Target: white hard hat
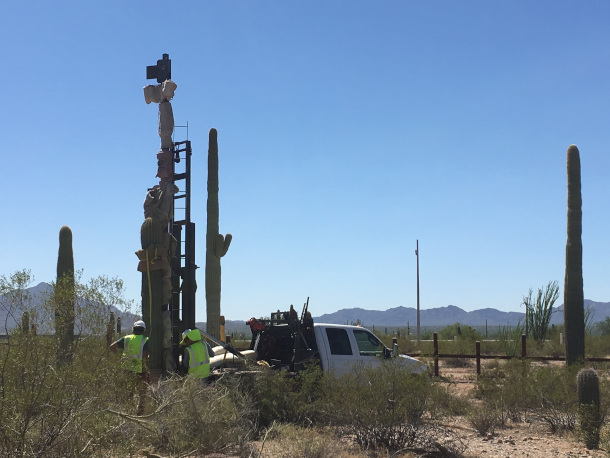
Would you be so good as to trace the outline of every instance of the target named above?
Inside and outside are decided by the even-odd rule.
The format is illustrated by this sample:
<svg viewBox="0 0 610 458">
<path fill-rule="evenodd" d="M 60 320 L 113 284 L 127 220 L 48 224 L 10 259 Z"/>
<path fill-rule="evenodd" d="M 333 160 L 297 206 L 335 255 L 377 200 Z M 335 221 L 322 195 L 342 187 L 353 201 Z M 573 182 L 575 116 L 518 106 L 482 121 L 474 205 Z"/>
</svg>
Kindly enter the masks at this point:
<svg viewBox="0 0 610 458">
<path fill-rule="evenodd" d="M 134 329 L 136 327 L 140 327 L 144 329 L 146 329 L 146 325 L 144 321 L 140 320 L 137 320 L 133 325 Z"/>
</svg>

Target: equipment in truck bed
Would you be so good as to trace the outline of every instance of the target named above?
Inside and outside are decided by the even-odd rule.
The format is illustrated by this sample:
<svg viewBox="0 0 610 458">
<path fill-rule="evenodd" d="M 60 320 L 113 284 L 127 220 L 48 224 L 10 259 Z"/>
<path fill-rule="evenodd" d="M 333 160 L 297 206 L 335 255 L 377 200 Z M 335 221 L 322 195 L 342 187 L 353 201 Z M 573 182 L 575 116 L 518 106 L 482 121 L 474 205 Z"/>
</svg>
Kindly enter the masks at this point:
<svg viewBox="0 0 610 458">
<path fill-rule="evenodd" d="M 293 372 L 301 370 L 304 364 L 317 356 L 318 351 L 313 328 L 313 319 L 307 309 L 309 297 L 303 308 L 300 319 L 292 304 L 287 312 L 274 312 L 269 319 L 264 318 L 258 319 L 253 318 L 246 323 L 250 325 L 253 336 L 251 346 L 257 353 L 257 360 L 265 360 L 271 367 L 288 369 Z"/>
</svg>

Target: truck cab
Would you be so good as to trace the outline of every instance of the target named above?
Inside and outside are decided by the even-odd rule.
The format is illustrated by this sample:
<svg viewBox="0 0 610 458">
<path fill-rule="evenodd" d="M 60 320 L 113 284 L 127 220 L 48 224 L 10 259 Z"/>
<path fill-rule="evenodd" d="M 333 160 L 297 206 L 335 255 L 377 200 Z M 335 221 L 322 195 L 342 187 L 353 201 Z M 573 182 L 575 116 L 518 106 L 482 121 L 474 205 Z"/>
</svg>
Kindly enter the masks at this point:
<svg viewBox="0 0 610 458">
<path fill-rule="evenodd" d="M 392 352 L 369 330 L 359 326 L 328 324 L 314 324 L 314 330 L 318 347 L 318 354 L 322 368 L 324 372 L 333 372 L 336 376 L 340 376 L 352 370 L 355 365 L 361 364 L 373 367 L 379 366 L 383 360 L 392 357 Z M 417 359 L 402 355 L 397 355 L 398 361 L 407 369 L 415 373 L 424 373 L 427 369 L 426 365 Z"/>
<path fill-rule="evenodd" d="M 428 367 L 422 362 L 406 355 L 393 354 L 369 329 L 358 326 L 314 323 L 305 308 L 300 320 L 292 307 L 289 312 L 272 313 L 270 319 L 252 319 L 248 322 L 253 332 L 251 349 L 255 351 L 257 359 L 265 361 L 272 367 L 298 372 L 309 362 L 314 361 L 318 362 L 324 372 L 340 376 L 351 371 L 358 365 L 379 366 L 384 359 L 392 358 L 408 371 L 414 373 L 425 373 Z"/>
</svg>

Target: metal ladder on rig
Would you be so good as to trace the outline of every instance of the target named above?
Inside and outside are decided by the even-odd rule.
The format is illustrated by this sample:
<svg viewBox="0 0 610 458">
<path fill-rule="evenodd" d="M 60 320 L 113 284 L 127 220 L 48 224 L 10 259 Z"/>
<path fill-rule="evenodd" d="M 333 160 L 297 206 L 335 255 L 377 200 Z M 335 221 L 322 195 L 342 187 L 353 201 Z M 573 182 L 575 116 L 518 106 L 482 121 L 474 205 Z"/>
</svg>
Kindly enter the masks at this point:
<svg viewBox="0 0 610 458">
<path fill-rule="evenodd" d="M 172 349 L 177 362 L 179 351 L 178 344 L 181 339 L 182 330 L 195 328 L 196 279 L 195 244 L 195 224 L 191 220 L 191 160 L 192 152 L 191 143 L 189 139 L 173 143 L 173 157 L 174 183 L 182 190 L 174 195 L 174 205 L 172 218 L 170 222 L 170 231 L 177 242 L 175 255 L 172 261 L 172 294 L 169 307 L 171 313 L 172 331 Z M 188 122 L 186 126 L 174 126 L 177 127 L 186 127 L 188 136 Z M 184 186 L 179 185 L 182 180 Z"/>
</svg>

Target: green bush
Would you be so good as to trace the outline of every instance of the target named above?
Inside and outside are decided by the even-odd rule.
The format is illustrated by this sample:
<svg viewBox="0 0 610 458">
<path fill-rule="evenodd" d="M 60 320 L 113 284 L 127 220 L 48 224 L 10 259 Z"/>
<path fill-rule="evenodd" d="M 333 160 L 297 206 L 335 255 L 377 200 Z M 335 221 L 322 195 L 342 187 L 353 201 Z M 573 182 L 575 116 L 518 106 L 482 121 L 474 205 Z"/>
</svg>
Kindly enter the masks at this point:
<svg viewBox="0 0 610 458">
<path fill-rule="evenodd" d="M 576 368 L 567 368 L 563 366 L 549 366 L 536 368 L 532 376 L 532 386 L 534 393 L 532 408 L 533 413 L 547 425 L 551 433 L 574 430 L 576 424 L 577 404 L 576 385 L 575 380 Z"/>
<path fill-rule="evenodd" d="M 340 442 L 337 436 L 328 430 L 323 430 L 319 428 L 304 428 L 289 424 L 285 424 L 273 423 L 265 432 L 261 447 L 255 454 L 249 456 L 280 456 L 286 458 L 321 458 L 347 456 L 353 456 L 359 452 L 358 450 L 352 450 L 346 451 L 346 445 Z"/>
<path fill-rule="evenodd" d="M 526 416 L 534 400 L 533 393 L 531 389 L 531 376 L 530 365 L 527 361 L 509 360 L 498 369 L 484 371 L 477 381 L 474 391 L 475 397 L 483 401 L 484 405 L 490 410 L 498 412 L 501 424 L 504 425 L 509 419 L 513 421 L 520 421 Z"/>
<path fill-rule="evenodd" d="M 475 405 L 470 408 L 467 413 L 467 419 L 469 423 L 481 436 L 485 436 L 489 434 L 494 434 L 496 427 L 500 426 L 501 422 L 500 416 L 497 411 L 490 409 L 486 406 L 481 406 Z"/>
<path fill-rule="evenodd" d="M 414 447 L 429 447 L 423 442 L 435 440 L 439 436 L 432 431 L 433 425 L 423 420 L 424 413 L 435 414 L 437 402 L 443 397 L 438 395 L 443 389 L 434 383 L 427 377 L 406 374 L 399 366 L 389 361 L 377 368 L 373 369 L 362 366 L 356 368 L 353 373 L 347 374 L 339 378 L 325 377 L 324 399 L 329 409 L 329 419 L 345 433 L 353 437 L 364 449 L 383 449 L 393 451 Z M 422 430 L 428 431 L 425 435 Z"/>
<path fill-rule="evenodd" d="M 215 381 L 212 388 L 191 377 L 174 377 L 154 384 L 150 389 L 153 401 L 152 412 L 142 421 L 136 419 L 138 443 L 151 445 L 155 450 L 175 456 L 187 453 L 220 451 L 229 447 L 242 446 L 255 435 L 256 414 L 251 399 L 242 388 L 238 378 L 226 378 Z"/>
<path fill-rule="evenodd" d="M 482 340 L 483 336 L 473 328 L 469 326 L 458 323 L 442 328 L 438 333 L 438 338 L 441 340 L 453 340 L 455 335 L 456 337 L 457 335 L 458 341 L 466 341 L 473 342 Z"/>
<path fill-rule="evenodd" d="M 113 428 L 106 423 L 107 410 L 127 402 L 125 374 L 119 369 L 116 359 L 109 357 L 103 334 L 97 332 L 95 317 L 105 315 L 99 328 L 104 329 L 109 310 L 108 298 L 109 286 L 117 283 L 109 280 L 96 293 L 99 301 L 85 302 L 82 295 L 94 291 L 86 285 L 77 284 L 79 305 L 76 318 L 81 330 L 80 337 L 69 343 L 70 358 L 75 362 L 72 366 L 55 367 L 55 360 L 58 350 L 58 340 L 55 336 L 36 335 L 22 327 L 9 329 L 9 321 L 5 322 L 5 330 L 8 334 L 0 350 L 0 455 L 75 456 L 84 453 L 107 430 Z M 39 331 L 53 332 L 54 310 L 52 297 L 33 298 L 27 290 L 33 280 L 29 272 L 24 270 L 7 277 L 0 277 L 0 309 L 9 317 L 16 317 L 27 311 L 31 323 L 37 324 Z"/>
<path fill-rule="evenodd" d="M 500 344 L 500 347 L 506 356 L 515 356 L 520 354 L 521 348 L 521 336 L 526 333 L 524 327 L 521 323 L 520 318 L 516 326 L 509 325 L 498 327 L 497 338 Z"/>
<path fill-rule="evenodd" d="M 323 395 L 322 371 L 318 364 L 310 364 L 306 369 L 296 374 L 280 370 L 266 370 L 257 375 L 252 386 L 252 395 L 258 414 L 258 421 L 261 428 L 267 428 L 274 422 L 308 426 L 322 420 L 328 408 L 321 402 Z"/>
</svg>

